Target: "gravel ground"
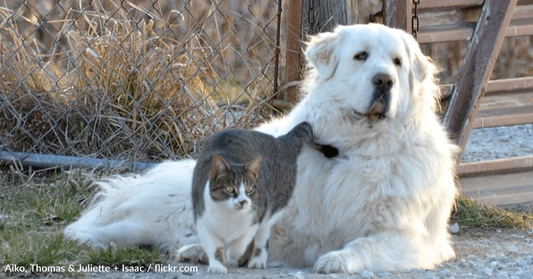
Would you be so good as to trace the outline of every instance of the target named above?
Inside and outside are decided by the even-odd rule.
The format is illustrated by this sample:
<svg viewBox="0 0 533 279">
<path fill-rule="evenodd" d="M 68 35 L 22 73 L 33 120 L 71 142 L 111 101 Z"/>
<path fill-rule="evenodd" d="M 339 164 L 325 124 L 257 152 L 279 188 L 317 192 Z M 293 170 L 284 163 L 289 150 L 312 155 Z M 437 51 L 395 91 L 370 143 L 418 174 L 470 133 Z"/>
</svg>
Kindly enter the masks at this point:
<svg viewBox="0 0 533 279">
<path fill-rule="evenodd" d="M 90 277 L 103 279 L 134 278 L 175 278 L 189 279 L 210 278 L 217 279 L 240 278 L 251 278 L 264 279 L 285 278 L 306 279 L 337 278 L 341 279 L 348 278 L 374 278 L 395 279 L 399 278 L 422 279 L 478 279 L 490 278 L 503 279 L 533 279 L 533 231 L 517 230 L 498 230 L 460 229 L 458 234 L 452 236 L 454 248 L 457 255 L 456 259 L 446 262 L 436 270 L 426 270 L 414 269 L 408 272 L 400 272 L 396 273 L 384 272 L 375 273 L 367 271 L 355 274 L 315 274 L 312 269 L 282 268 L 269 268 L 261 270 L 242 268 L 229 268 L 227 274 L 213 274 L 207 273 L 207 265 L 198 265 L 198 272 L 158 272 L 136 273 L 113 272 L 107 273 L 95 273 L 85 274 Z M 173 262 L 170 266 L 188 266 Z"/>
<path fill-rule="evenodd" d="M 471 162 L 497 159 L 514 157 L 533 156 L 533 124 L 478 129 L 473 129 L 471 134 L 462 159 L 463 162 Z"/>
</svg>

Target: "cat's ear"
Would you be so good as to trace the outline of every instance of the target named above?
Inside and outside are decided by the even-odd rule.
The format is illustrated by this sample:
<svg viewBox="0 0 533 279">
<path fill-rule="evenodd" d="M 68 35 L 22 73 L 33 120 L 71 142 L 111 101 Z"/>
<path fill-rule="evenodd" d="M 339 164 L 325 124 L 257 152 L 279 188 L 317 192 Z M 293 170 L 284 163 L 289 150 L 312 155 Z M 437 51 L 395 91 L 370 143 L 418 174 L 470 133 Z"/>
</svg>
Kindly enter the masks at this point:
<svg viewBox="0 0 533 279">
<path fill-rule="evenodd" d="M 228 174 L 230 170 L 230 168 L 226 161 L 224 160 L 222 156 L 218 155 L 215 155 L 212 160 L 211 173 L 211 180 L 215 180 L 215 181 Z"/>
<path fill-rule="evenodd" d="M 262 158 L 258 155 L 259 156 L 255 156 L 245 167 L 246 172 L 247 172 L 255 178 L 259 177 L 258 176 L 259 170 L 261 163 Z"/>
</svg>

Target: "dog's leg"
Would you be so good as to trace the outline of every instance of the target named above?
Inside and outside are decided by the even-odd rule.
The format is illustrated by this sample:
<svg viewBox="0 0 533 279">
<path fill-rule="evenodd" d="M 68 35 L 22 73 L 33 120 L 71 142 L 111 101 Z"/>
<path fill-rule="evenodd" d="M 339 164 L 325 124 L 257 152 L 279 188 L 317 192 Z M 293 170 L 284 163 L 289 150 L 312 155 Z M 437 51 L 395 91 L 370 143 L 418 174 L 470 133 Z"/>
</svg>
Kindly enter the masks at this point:
<svg viewBox="0 0 533 279">
<path fill-rule="evenodd" d="M 378 234 L 371 235 L 367 237 L 359 238 L 345 245 L 343 249 L 327 253 L 321 256 L 317 261 L 314 267 L 316 272 L 321 273 L 353 273 L 360 272 L 364 270 L 408 270 L 422 266 L 417 255 L 422 249 L 411 241 L 417 238 L 410 238 L 398 231 L 383 231 Z"/>
</svg>

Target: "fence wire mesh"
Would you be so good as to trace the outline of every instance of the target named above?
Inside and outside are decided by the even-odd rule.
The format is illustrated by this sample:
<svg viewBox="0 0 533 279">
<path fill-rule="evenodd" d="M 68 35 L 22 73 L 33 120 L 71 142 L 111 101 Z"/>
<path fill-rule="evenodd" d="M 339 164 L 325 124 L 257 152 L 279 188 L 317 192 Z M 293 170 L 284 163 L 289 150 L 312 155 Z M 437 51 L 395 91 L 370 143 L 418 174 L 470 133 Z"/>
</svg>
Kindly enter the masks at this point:
<svg viewBox="0 0 533 279">
<path fill-rule="evenodd" d="M 2 151 L 9 151 L 152 162 L 182 157 L 195 152 L 199 143 L 209 134 L 224 127 L 232 126 L 247 127 L 272 115 L 274 110 L 268 102 L 273 96 L 274 68 L 276 56 L 276 41 L 278 2 L 269 0 L 215 0 L 209 1 L 105 0 L 12 0 L 4 2 L 0 10 L 0 142 Z"/>
</svg>

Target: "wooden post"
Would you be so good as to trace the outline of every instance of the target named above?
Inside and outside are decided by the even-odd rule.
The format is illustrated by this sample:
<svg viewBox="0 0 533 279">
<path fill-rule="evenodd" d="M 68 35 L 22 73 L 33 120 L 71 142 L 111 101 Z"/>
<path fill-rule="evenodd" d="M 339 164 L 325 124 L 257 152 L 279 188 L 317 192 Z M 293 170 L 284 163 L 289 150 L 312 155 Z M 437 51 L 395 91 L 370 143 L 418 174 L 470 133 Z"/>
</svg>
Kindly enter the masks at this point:
<svg viewBox="0 0 533 279">
<path fill-rule="evenodd" d="M 301 33 L 302 11 L 302 0 L 292 0 L 288 2 L 287 30 L 286 53 L 285 78 L 286 76 L 285 85 L 289 84 L 294 81 L 298 81 L 300 79 L 301 57 Z M 273 105 L 280 108 L 285 109 L 290 108 L 297 99 L 297 85 L 291 85 L 286 89 L 282 99 L 273 100 Z"/>
<path fill-rule="evenodd" d="M 286 78 L 285 83 L 287 87 L 284 95 L 282 99 L 273 100 L 273 105 L 280 108 L 290 108 L 297 101 L 298 89 L 295 82 L 300 80 L 301 69 L 303 65 L 301 52 L 302 50 L 302 41 L 306 40 L 305 35 L 314 34 L 326 31 L 332 31 L 336 25 L 340 24 L 344 25 L 348 24 L 348 15 L 354 12 L 349 10 L 347 1 L 311 0 L 292 0 L 288 2 L 286 57 Z"/>
<path fill-rule="evenodd" d="M 354 17 L 351 15 L 354 11 L 349 10 L 348 0 L 337 1 L 323 0 L 304 0 L 303 5 L 303 12 L 304 10 L 302 28 L 304 34 L 309 35 L 317 34 L 321 32 L 332 31 L 338 25 L 348 25 L 348 17 Z"/>
<path fill-rule="evenodd" d="M 496 59 L 500 51 L 504 38 L 515 8 L 517 0 L 486 0 L 483 7 L 475 29 L 470 40 L 470 44 L 464 60 L 462 69 L 457 82 L 452 92 L 451 100 L 444 118 L 444 123 L 447 128 L 456 142 L 462 148 L 456 161 L 460 162 L 465 147 L 475 120 L 489 80 L 493 70 Z"/>
<path fill-rule="evenodd" d="M 396 1 L 390 0 L 383 0 L 383 17 L 384 25 L 395 28 L 398 28 L 404 30 L 409 33 L 413 32 L 412 31 L 411 21 L 412 15 L 412 9 L 411 0 L 400 0 Z"/>
</svg>

